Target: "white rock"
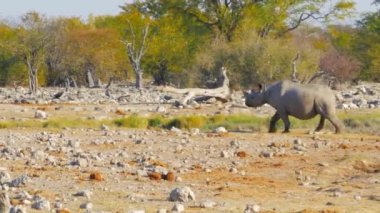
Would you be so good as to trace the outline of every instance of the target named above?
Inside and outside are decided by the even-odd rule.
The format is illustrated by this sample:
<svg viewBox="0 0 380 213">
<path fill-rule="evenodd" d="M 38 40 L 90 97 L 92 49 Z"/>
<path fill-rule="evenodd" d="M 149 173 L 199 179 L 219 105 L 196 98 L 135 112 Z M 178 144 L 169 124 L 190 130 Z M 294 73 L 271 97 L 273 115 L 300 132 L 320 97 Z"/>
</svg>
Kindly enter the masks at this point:
<svg viewBox="0 0 380 213">
<path fill-rule="evenodd" d="M 171 192 L 169 197 L 169 201 L 176 201 L 183 202 L 187 202 L 191 200 L 195 200 L 195 195 L 193 191 L 188 187 L 184 187 L 182 188 L 176 188 Z"/>
<path fill-rule="evenodd" d="M 161 113 L 165 113 L 167 111 L 165 107 L 163 106 L 158 106 L 155 111 Z"/>
<path fill-rule="evenodd" d="M 167 213 L 167 210 L 165 209 L 160 209 L 156 212 L 159 213 Z"/>
<path fill-rule="evenodd" d="M 10 182 L 11 178 L 11 177 L 8 172 L 4 170 L 0 170 L 0 185 Z"/>
<path fill-rule="evenodd" d="M 105 131 L 109 131 L 109 127 L 107 125 L 103 124 L 101 126 L 101 130 Z"/>
<path fill-rule="evenodd" d="M 208 201 L 203 201 L 200 205 L 201 208 L 212 208 L 217 204 L 213 201 L 207 200 Z"/>
<path fill-rule="evenodd" d="M 221 152 L 221 157 L 226 158 L 230 158 L 232 155 L 232 153 L 228 151 L 225 150 Z"/>
<path fill-rule="evenodd" d="M 244 212 L 245 213 L 256 213 L 260 212 L 260 206 L 256 204 L 248 204 L 245 209 Z"/>
<path fill-rule="evenodd" d="M 45 210 L 50 211 L 50 202 L 44 199 L 41 199 L 32 204 L 32 208 L 34 209 L 41 210 Z"/>
<path fill-rule="evenodd" d="M 89 199 L 91 197 L 92 193 L 90 190 L 84 190 L 80 191 L 74 194 L 74 196 L 81 196 L 85 197 Z"/>
<path fill-rule="evenodd" d="M 13 206 L 9 209 L 9 213 L 25 213 L 27 212 L 25 207 L 21 206 Z"/>
<path fill-rule="evenodd" d="M 38 119 L 47 119 L 48 115 L 46 112 L 39 110 L 38 109 L 35 113 L 35 116 L 34 117 Z"/>
<path fill-rule="evenodd" d="M 129 211 L 128 213 L 145 213 L 145 210 L 131 210 L 133 211 Z"/>
<path fill-rule="evenodd" d="M 185 210 L 185 209 L 184 205 L 177 203 L 173 206 L 172 211 L 180 213 L 180 212 L 184 212 Z"/>
<path fill-rule="evenodd" d="M 217 133 L 227 133 L 228 131 L 224 128 L 226 127 L 219 127 L 215 129 L 214 132 Z"/>
<path fill-rule="evenodd" d="M 0 212 L 4 212 L 8 211 L 8 209 L 10 205 L 10 201 L 8 195 L 5 193 L 1 192 L 0 195 Z"/>
<path fill-rule="evenodd" d="M 91 210 L 93 208 L 93 204 L 90 202 L 85 202 L 87 203 L 82 203 L 80 206 L 81 209 Z"/>
<path fill-rule="evenodd" d="M 359 195 L 354 195 L 353 197 L 355 200 L 360 201 L 361 200 L 361 196 Z"/>
</svg>

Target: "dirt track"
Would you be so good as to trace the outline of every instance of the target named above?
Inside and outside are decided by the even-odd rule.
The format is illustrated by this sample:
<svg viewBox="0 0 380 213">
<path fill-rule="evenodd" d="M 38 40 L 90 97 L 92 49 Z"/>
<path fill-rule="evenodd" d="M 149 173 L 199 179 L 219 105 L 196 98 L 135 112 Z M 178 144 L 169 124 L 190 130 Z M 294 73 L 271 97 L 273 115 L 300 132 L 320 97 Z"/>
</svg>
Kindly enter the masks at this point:
<svg viewBox="0 0 380 213">
<path fill-rule="evenodd" d="M 178 132 L 167 130 L 152 130 L 112 129 L 106 131 L 98 129 L 52 129 L 18 128 L 18 129 L 0 129 L 0 167 L 6 167 L 13 178 L 26 173 L 32 180 L 23 187 L 16 188 L 9 193 L 11 197 L 21 191 L 38 194 L 49 200 L 52 208 L 57 200 L 72 212 L 85 212 L 78 207 L 89 199 L 82 197 L 76 197 L 72 194 L 84 189 L 89 189 L 93 193 L 89 200 L 93 205 L 93 212 L 127 212 L 133 210 L 143 209 L 147 212 L 155 212 L 161 208 L 170 210 L 175 203 L 167 201 L 170 191 L 177 187 L 188 186 L 195 192 L 196 200 L 184 203 L 187 212 L 242 212 L 248 203 L 257 203 L 263 211 L 286 212 L 334 210 L 338 212 L 377 212 L 380 208 L 380 136 L 351 134 L 333 135 L 328 130 L 321 134 L 307 134 L 308 130 L 295 130 L 290 134 L 246 133 L 230 133 L 226 134 Z M 63 106 L 58 110 L 54 110 L 56 106 L 44 106 L 51 118 L 65 116 L 109 116 L 114 106 L 102 106 L 103 110 L 94 110 L 94 106 Z M 4 119 L 32 119 L 36 106 L 0 105 L 0 110 Z M 174 172 L 176 177 L 180 177 L 179 181 L 152 180 L 137 171 L 152 168 Z M 85 158 L 87 165 L 71 166 L 72 159 Z M 98 172 L 103 177 L 101 181 L 90 180 L 89 176 L 93 172 Z M 214 208 L 201 208 L 200 204 L 207 200 L 215 202 Z M 7 157 L 1 156 L 5 148 L 16 150 L 14 155 Z M 67 147 L 68 141 L 79 141 L 75 147 Z M 49 156 L 54 156 L 55 163 L 45 160 Z M 29 212 L 39 212 L 28 206 Z M 44 152 L 36 157 L 36 151 Z M 140 113 L 148 113 L 142 109 Z M 191 113 L 201 113 L 197 110 Z"/>
</svg>

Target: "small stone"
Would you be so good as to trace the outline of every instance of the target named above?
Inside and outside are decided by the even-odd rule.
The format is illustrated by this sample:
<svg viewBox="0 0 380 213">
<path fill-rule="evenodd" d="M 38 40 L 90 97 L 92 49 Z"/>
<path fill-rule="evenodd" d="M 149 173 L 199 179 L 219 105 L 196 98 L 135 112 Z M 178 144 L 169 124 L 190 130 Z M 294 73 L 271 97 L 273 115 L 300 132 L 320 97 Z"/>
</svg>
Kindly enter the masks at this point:
<svg viewBox="0 0 380 213">
<path fill-rule="evenodd" d="M 262 151 L 264 152 L 261 152 L 260 156 L 267 158 L 272 158 L 274 156 L 273 152 L 266 151 Z"/>
<path fill-rule="evenodd" d="M 8 172 L 4 170 L 0 170 L 0 185 L 10 182 L 11 178 L 11 177 Z"/>
<path fill-rule="evenodd" d="M 241 158 L 244 158 L 248 156 L 246 152 L 244 151 L 240 151 L 236 153 L 237 156 Z"/>
<path fill-rule="evenodd" d="M 244 212 L 245 213 L 256 213 L 260 212 L 260 206 L 256 204 L 248 204 L 245 209 Z"/>
<path fill-rule="evenodd" d="M 201 208 L 212 208 L 217 204 L 213 201 L 207 200 L 208 201 L 203 201 L 200 205 Z"/>
<path fill-rule="evenodd" d="M 167 174 L 163 176 L 163 179 L 168 181 L 171 182 L 175 181 L 175 176 L 173 172 L 168 172 Z"/>
<path fill-rule="evenodd" d="M 80 206 L 81 209 L 91 210 L 93 208 L 93 204 L 90 202 L 85 202 L 87 203 L 82 203 Z"/>
<path fill-rule="evenodd" d="M 176 188 L 171 192 L 169 197 L 169 201 L 176 201 L 183 202 L 187 202 L 191 200 L 195 200 L 195 195 L 193 191 L 188 187 L 184 187 L 182 188 Z"/>
<path fill-rule="evenodd" d="M 178 133 L 176 134 L 182 133 L 181 129 L 179 129 L 173 126 L 170 130 L 171 132 Z"/>
<path fill-rule="evenodd" d="M 18 187 L 26 185 L 26 183 L 30 181 L 30 179 L 27 175 L 23 175 L 11 181 L 10 186 L 13 187 Z"/>
<path fill-rule="evenodd" d="M 162 178 L 162 174 L 157 172 L 151 172 L 153 173 L 149 173 L 148 176 L 151 180 L 161 180 Z"/>
<path fill-rule="evenodd" d="M 109 127 L 107 125 L 103 124 L 101 126 L 101 130 L 104 131 L 109 131 Z"/>
<path fill-rule="evenodd" d="M 13 206 L 9 209 L 9 213 L 25 213 L 27 212 L 25 207 L 21 206 Z"/>
<path fill-rule="evenodd" d="M 318 163 L 318 165 L 324 167 L 328 167 L 329 165 L 330 164 L 326 163 L 322 162 L 324 163 Z"/>
<path fill-rule="evenodd" d="M 361 200 L 361 196 L 359 195 L 354 195 L 353 197 L 355 200 L 360 201 Z"/>
<path fill-rule="evenodd" d="M 222 158 L 230 158 L 231 157 L 231 153 L 228 151 L 225 150 L 220 153 L 222 154 L 220 154 Z"/>
<path fill-rule="evenodd" d="M 44 199 L 39 199 L 41 200 L 37 200 L 33 205 L 32 203 L 32 208 L 34 209 L 41 210 L 45 210 L 50 211 L 50 202 Z"/>
<path fill-rule="evenodd" d="M 156 212 L 159 213 L 167 213 L 167 210 L 165 209 L 160 209 Z"/>
<path fill-rule="evenodd" d="M 10 207 L 10 202 L 9 198 L 7 194 L 3 192 L 1 192 L 0 195 L 0 212 L 4 212 L 8 211 L 9 205 Z"/>
<path fill-rule="evenodd" d="M 215 129 L 214 132 L 217 133 L 221 134 L 225 133 L 229 133 L 228 132 L 225 127 L 219 127 Z"/>
<path fill-rule="evenodd" d="M 93 180 L 100 181 L 104 180 L 103 175 L 99 172 L 93 172 L 95 173 L 91 173 L 89 178 L 91 179 L 89 180 Z"/>
<path fill-rule="evenodd" d="M 239 172 L 238 171 L 237 168 L 234 167 L 230 169 L 230 172 L 235 174 Z"/>
<path fill-rule="evenodd" d="M 37 119 L 47 119 L 48 116 L 47 113 L 41 110 L 38 110 L 35 112 L 35 116 L 33 116 Z"/>
<path fill-rule="evenodd" d="M 298 138 L 293 141 L 294 145 L 303 145 L 303 144 L 301 139 Z"/>
<path fill-rule="evenodd" d="M 172 210 L 173 211 L 180 213 L 180 212 L 184 212 L 185 210 L 185 208 L 183 204 L 176 203 L 173 207 Z"/>
<path fill-rule="evenodd" d="M 167 111 L 165 107 L 163 106 L 158 106 L 155 111 L 161 113 L 165 113 Z"/>
<path fill-rule="evenodd" d="M 145 210 L 131 210 L 133 211 L 129 211 L 128 213 L 145 213 Z"/>
<path fill-rule="evenodd" d="M 74 194 L 74 196 L 81 196 L 85 197 L 89 199 L 91 197 L 92 193 L 90 190 L 84 190 L 80 191 Z"/>
<path fill-rule="evenodd" d="M 333 194 L 334 197 L 341 197 L 342 195 L 343 194 L 339 191 L 334 191 Z"/>
</svg>

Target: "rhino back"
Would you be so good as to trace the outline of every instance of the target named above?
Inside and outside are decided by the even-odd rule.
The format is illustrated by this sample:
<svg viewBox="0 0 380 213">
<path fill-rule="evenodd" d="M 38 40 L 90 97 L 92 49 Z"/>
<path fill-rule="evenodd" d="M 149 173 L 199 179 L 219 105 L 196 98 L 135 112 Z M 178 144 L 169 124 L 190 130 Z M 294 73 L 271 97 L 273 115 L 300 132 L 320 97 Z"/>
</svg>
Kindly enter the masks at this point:
<svg viewBox="0 0 380 213">
<path fill-rule="evenodd" d="M 335 99 L 332 92 L 329 88 L 320 85 L 310 84 L 306 85 L 302 85 L 295 83 L 287 81 L 282 81 L 274 84 L 268 89 L 269 93 L 268 103 L 278 110 L 282 111 L 288 114 L 301 119 L 308 119 L 314 117 L 317 113 L 315 109 L 315 104 L 318 104 L 318 107 L 327 108 L 335 107 Z"/>
</svg>

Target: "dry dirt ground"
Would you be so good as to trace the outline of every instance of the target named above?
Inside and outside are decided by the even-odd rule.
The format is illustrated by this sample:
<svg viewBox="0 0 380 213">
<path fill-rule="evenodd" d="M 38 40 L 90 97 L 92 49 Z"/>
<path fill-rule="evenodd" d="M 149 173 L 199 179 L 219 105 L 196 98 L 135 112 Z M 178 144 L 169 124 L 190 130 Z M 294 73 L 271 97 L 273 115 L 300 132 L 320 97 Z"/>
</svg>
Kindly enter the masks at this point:
<svg viewBox="0 0 380 213">
<path fill-rule="evenodd" d="M 263 212 L 380 212 L 380 137 L 373 135 L 345 134 L 336 135 L 327 130 L 320 134 L 307 134 L 308 130 L 294 130 L 289 134 L 259 132 L 232 132 L 225 134 L 186 131 L 176 132 L 168 130 L 140 130 L 120 128 L 111 128 L 106 131 L 99 128 L 76 129 L 13 128 L 0 130 L 0 150 L 10 147 L 23 155 L 0 158 L 0 167 L 7 169 L 13 178 L 26 174 L 32 179 L 24 186 L 12 189 L 8 192 L 11 197 L 22 191 L 26 191 L 32 195 L 38 194 L 50 201 L 52 210 L 57 201 L 72 212 L 86 212 L 79 206 L 87 201 L 93 204 L 93 212 L 127 212 L 135 210 L 154 212 L 162 208 L 170 211 L 175 202 L 168 202 L 169 193 L 175 188 L 189 186 L 195 194 L 196 200 L 183 203 L 187 212 L 243 212 L 247 204 L 257 203 Z M 49 113 L 49 118 L 68 116 L 86 117 L 91 116 L 107 117 L 116 116 L 113 112 L 117 106 L 61 105 L 58 110 L 57 106 L 44 106 L 44 110 Z M 3 120 L 24 120 L 33 119 L 34 111 L 39 106 L 27 105 L 0 105 L 0 112 Z M 177 181 L 153 180 L 138 172 L 150 168 L 166 171 L 173 171 Z M 86 159 L 88 165 L 74 166 L 69 164 L 79 156 Z M 77 192 L 85 189 L 91 190 L 92 194 L 90 198 L 72 196 Z M 142 115 L 155 106 L 135 106 L 131 111 L 140 110 Z M 89 175 L 96 171 L 102 176 L 101 180 L 91 180 Z M 215 202 L 213 208 L 202 208 L 201 204 L 205 201 Z M 79 141 L 72 149 L 66 145 L 71 141 Z M 200 113 L 200 111 L 183 110 L 182 113 Z M 46 155 L 55 158 L 54 163 L 46 160 Z M 32 209 L 27 205 L 28 212 L 47 212 Z"/>
</svg>

